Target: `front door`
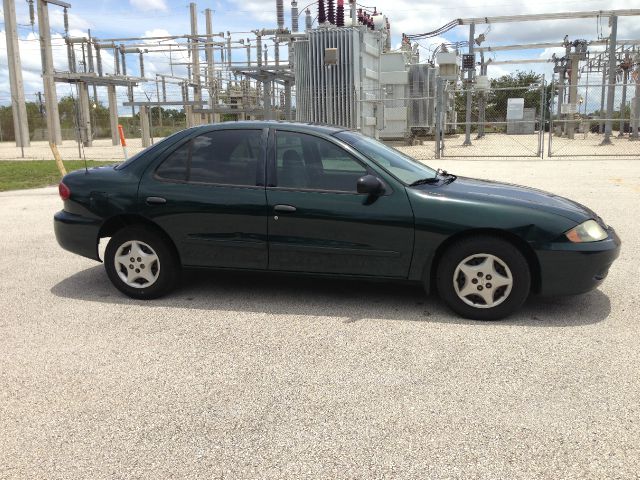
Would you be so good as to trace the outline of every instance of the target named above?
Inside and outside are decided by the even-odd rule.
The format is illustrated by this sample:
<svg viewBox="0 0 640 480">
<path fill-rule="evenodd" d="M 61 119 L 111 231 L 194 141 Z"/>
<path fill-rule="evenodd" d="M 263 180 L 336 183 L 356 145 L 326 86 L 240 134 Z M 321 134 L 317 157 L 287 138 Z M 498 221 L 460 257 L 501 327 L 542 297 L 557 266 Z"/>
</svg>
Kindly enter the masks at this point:
<svg viewBox="0 0 640 480">
<path fill-rule="evenodd" d="M 267 236 L 266 203 L 264 181 L 266 130 L 258 129 L 226 129 L 206 132 L 189 139 L 164 156 L 160 163 L 145 173 L 139 189 L 139 205 L 142 214 L 157 224 L 171 237 L 177 248 L 183 265 L 261 269 L 267 269 Z"/>
<path fill-rule="evenodd" d="M 357 180 L 368 173 L 378 175 L 370 167 L 343 148 L 338 142 L 312 135 L 277 129 L 270 149 L 269 170 L 267 191 L 269 242 L 269 270 L 396 277 L 407 277 L 413 248 L 413 217 L 411 208 L 404 188 L 393 188 L 387 183 L 385 195 L 373 198 L 356 192 Z"/>
</svg>

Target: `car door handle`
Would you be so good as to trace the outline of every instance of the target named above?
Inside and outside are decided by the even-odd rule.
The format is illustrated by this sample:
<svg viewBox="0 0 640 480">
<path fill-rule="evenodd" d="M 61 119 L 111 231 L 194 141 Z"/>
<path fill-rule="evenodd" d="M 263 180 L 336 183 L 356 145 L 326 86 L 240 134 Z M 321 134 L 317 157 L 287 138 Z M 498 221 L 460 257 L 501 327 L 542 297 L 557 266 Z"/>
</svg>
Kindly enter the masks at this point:
<svg viewBox="0 0 640 480">
<path fill-rule="evenodd" d="M 294 212 L 296 211 L 296 207 L 289 205 L 280 204 L 274 206 L 274 211 L 283 212 Z"/>
<path fill-rule="evenodd" d="M 159 197 L 151 196 L 146 198 L 146 203 L 151 205 L 152 204 L 157 205 L 162 204 L 166 204 L 167 200 L 165 198 Z"/>
</svg>

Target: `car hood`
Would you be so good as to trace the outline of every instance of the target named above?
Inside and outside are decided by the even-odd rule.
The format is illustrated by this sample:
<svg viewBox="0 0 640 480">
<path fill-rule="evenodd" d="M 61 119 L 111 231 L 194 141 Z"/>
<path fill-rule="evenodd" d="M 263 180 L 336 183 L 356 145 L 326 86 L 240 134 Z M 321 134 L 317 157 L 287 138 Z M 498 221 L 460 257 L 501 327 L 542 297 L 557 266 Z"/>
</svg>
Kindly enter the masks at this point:
<svg viewBox="0 0 640 480">
<path fill-rule="evenodd" d="M 601 219 L 592 211 L 586 207 L 574 201 L 545 191 L 523 186 L 487 180 L 476 179 L 465 177 L 458 177 L 455 181 L 447 183 L 445 182 L 438 185 L 427 185 L 420 187 L 426 190 L 431 190 L 437 194 L 465 200 L 501 204 L 518 204 L 526 207 L 560 215 L 573 221 L 580 223 L 591 218 L 595 219 L 602 223 Z"/>
</svg>

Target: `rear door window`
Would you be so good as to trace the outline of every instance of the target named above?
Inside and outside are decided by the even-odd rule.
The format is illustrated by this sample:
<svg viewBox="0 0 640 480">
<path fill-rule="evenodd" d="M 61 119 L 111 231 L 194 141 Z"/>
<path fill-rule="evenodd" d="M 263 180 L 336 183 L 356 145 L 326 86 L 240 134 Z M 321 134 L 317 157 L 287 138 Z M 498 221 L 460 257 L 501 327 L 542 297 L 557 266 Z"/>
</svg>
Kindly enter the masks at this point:
<svg viewBox="0 0 640 480">
<path fill-rule="evenodd" d="M 227 185 L 256 186 L 258 164 L 262 157 L 262 130 L 244 130 L 234 129 L 232 130 L 218 130 L 197 136 L 171 153 L 155 172 L 158 177 L 169 180 L 180 180 L 189 182 Z"/>
<path fill-rule="evenodd" d="M 187 181 L 187 174 L 191 144 L 190 141 L 180 146 L 169 155 L 156 171 L 156 175 L 162 179 L 183 181 Z"/>
<path fill-rule="evenodd" d="M 258 130 L 227 130 L 223 131 L 216 131 L 201 135 L 193 139 L 189 181 L 233 185 L 256 185 L 257 167 L 261 149 L 261 140 L 262 132 Z"/>
</svg>

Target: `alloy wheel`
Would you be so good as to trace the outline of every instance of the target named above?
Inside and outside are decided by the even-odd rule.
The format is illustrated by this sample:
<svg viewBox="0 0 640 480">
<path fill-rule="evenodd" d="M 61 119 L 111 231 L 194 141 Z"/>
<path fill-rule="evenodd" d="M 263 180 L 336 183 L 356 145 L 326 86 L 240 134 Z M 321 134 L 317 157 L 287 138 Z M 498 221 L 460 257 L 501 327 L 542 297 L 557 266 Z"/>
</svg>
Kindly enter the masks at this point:
<svg viewBox="0 0 640 480">
<path fill-rule="evenodd" d="M 493 308 L 504 302 L 510 295 L 513 285 L 513 276 L 507 264 L 497 256 L 485 253 L 478 253 L 467 257 L 457 264 L 453 277 L 453 283 L 456 294 L 463 302 L 475 308 Z"/>
<path fill-rule="evenodd" d="M 154 250 L 146 243 L 138 240 L 131 240 L 124 243 L 119 246 L 114 257 L 114 266 L 119 278 L 128 286 L 139 289 L 146 288 L 154 284 L 158 279 L 160 272 L 160 261 L 158 256 Z"/>
</svg>

